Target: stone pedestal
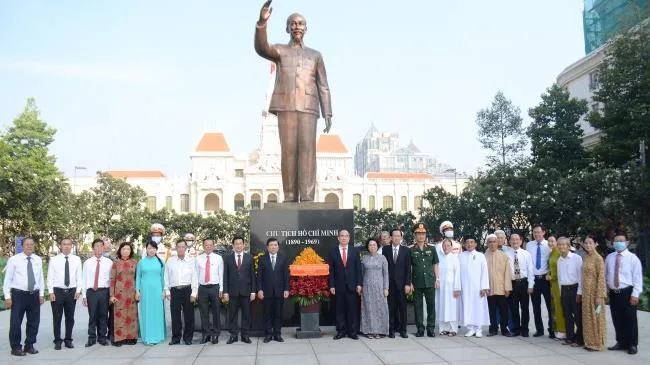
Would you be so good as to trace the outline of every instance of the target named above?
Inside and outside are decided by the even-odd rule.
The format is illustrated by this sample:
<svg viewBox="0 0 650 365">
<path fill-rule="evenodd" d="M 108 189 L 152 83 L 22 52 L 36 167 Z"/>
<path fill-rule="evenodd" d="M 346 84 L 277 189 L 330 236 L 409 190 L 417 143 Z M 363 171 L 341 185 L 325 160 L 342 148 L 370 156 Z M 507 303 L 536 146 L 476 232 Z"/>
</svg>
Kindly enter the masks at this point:
<svg viewBox="0 0 650 365">
<path fill-rule="evenodd" d="M 320 301 L 309 306 L 300 306 L 300 327 L 296 329 L 296 337 L 300 339 L 309 338 L 317 338 L 321 337 L 320 322 L 320 314 L 321 308 Z"/>
</svg>

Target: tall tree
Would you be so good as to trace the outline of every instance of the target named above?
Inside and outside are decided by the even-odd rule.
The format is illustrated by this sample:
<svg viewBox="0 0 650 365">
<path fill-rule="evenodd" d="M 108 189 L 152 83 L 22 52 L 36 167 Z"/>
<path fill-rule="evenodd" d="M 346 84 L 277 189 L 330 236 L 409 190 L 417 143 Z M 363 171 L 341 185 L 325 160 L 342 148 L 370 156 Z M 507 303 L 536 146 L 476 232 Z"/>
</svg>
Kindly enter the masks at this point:
<svg viewBox="0 0 650 365">
<path fill-rule="evenodd" d="M 607 56 L 599 68 L 599 88 L 595 93 L 593 99 L 604 104 L 603 113 L 591 112 L 587 120 L 595 127 L 603 131 L 601 140 L 594 150 L 599 160 L 609 166 L 622 166 L 629 161 L 638 158 L 640 139 L 650 143 L 650 24 L 640 28 L 631 30 L 613 42 L 606 51 Z"/>
<path fill-rule="evenodd" d="M 91 189 L 92 197 L 92 208 L 95 213 L 94 221 L 92 226 L 93 230 L 96 234 L 108 234 L 116 226 L 122 226 L 115 222 L 122 220 L 130 220 L 139 222 L 143 221 L 144 212 L 143 205 L 145 200 L 146 194 L 142 188 L 133 186 L 123 180 L 112 177 L 109 173 L 97 172 L 97 186 Z M 110 237 L 114 239 L 124 238 L 122 237 Z M 120 230 L 120 235 L 124 233 L 124 230 Z M 137 228 L 132 228 L 137 232 Z"/>
<path fill-rule="evenodd" d="M 540 104 L 530 109 L 529 114 L 533 120 L 528 128 L 527 133 L 531 141 L 532 161 L 536 167 L 546 169 L 556 168 L 564 172 L 580 169 L 587 165 L 587 155 L 581 144 L 582 130 L 578 124 L 579 119 L 587 112 L 587 101 L 571 98 L 568 91 L 554 84 L 541 96 L 542 100 Z"/>
<path fill-rule="evenodd" d="M 504 165 L 521 157 L 525 146 L 525 135 L 522 126 L 522 119 L 520 109 L 512 104 L 512 102 L 504 96 L 503 92 L 498 91 L 490 108 L 483 109 L 478 112 L 476 121 L 479 128 L 479 140 L 484 148 L 493 151 L 488 157 L 489 162 L 495 164 L 500 163 Z"/>
</svg>

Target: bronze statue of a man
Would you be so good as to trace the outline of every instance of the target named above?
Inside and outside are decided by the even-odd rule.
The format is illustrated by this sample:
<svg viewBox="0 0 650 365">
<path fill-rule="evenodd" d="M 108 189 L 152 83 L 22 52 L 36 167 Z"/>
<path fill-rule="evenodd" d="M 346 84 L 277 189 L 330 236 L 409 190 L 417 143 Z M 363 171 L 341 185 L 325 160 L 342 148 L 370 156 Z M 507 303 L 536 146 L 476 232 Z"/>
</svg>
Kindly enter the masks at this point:
<svg viewBox="0 0 650 365">
<path fill-rule="evenodd" d="M 332 110 L 330 93 L 323 58 L 319 52 L 304 46 L 303 37 L 307 29 L 306 20 L 302 15 L 295 13 L 287 17 L 286 30 L 292 38 L 287 45 L 281 44 L 269 45 L 267 38 L 267 23 L 272 11 L 270 5 L 272 0 L 267 0 L 261 10 L 255 33 L 255 50 L 261 56 L 277 64 L 275 86 L 270 105 L 269 112 L 277 115 L 281 148 L 281 167 L 284 196 L 286 202 L 313 201 L 315 192 L 316 164 L 316 141 L 317 121 L 321 113 L 327 123 L 323 133 L 328 133 L 331 127 Z"/>
</svg>

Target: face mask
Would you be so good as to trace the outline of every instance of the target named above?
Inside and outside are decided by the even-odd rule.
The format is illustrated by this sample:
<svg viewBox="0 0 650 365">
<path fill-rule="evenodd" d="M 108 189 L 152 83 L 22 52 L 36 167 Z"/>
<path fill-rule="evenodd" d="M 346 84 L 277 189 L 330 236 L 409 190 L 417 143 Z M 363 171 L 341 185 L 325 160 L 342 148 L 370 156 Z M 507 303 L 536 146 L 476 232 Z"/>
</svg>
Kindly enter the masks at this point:
<svg viewBox="0 0 650 365">
<path fill-rule="evenodd" d="M 624 241 L 616 241 L 618 242 L 614 242 L 613 246 L 616 251 L 622 251 L 626 249 L 626 242 Z"/>
<path fill-rule="evenodd" d="M 445 231 L 444 234 L 446 238 L 453 238 L 454 234 L 453 230 L 448 230 L 450 231 Z"/>
<path fill-rule="evenodd" d="M 186 240 L 185 242 L 187 247 L 192 247 L 194 245 L 194 241 L 190 240 Z"/>
<path fill-rule="evenodd" d="M 103 252 L 103 253 L 102 255 L 107 258 L 110 258 L 111 253 L 109 252 Z"/>
<path fill-rule="evenodd" d="M 161 242 L 162 238 L 161 236 L 153 236 L 151 240 L 157 244 L 159 244 Z"/>
</svg>

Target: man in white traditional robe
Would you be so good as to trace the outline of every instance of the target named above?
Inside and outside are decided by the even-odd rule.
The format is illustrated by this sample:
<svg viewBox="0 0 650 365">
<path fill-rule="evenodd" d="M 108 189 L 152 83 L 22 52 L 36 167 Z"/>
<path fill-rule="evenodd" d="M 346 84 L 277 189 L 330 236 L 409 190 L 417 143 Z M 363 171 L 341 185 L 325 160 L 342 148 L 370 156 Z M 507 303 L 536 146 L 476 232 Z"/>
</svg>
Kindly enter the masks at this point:
<svg viewBox="0 0 650 365">
<path fill-rule="evenodd" d="M 481 253 L 476 251 L 476 243 L 475 239 L 469 237 L 465 239 L 464 244 L 467 251 L 463 252 L 459 256 L 461 284 L 461 324 L 467 327 L 466 338 L 471 336 L 482 337 L 482 326 L 486 326 L 490 325 L 487 298 L 489 290 L 489 279 L 487 262 L 485 256 Z"/>
<path fill-rule="evenodd" d="M 452 241 L 446 238 L 442 243 L 442 254 L 439 255 L 439 270 L 441 278 L 440 288 L 436 290 L 437 295 L 436 302 L 438 306 L 437 311 L 437 319 L 439 326 L 439 330 L 441 335 L 455 336 L 458 326 L 458 311 L 460 292 L 461 288 L 460 267 L 458 255 L 452 252 Z"/>
</svg>

